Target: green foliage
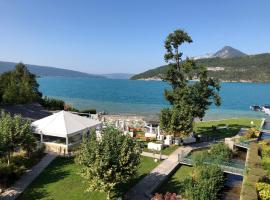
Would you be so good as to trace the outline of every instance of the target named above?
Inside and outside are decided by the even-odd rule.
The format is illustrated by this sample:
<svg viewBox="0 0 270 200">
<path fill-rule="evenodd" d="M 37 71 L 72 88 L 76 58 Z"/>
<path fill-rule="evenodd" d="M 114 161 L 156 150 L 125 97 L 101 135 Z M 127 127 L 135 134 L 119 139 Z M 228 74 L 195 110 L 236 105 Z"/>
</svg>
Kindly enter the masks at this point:
<svg viewBox="0 0 270 200">
<path fill-rule="evenodd" d="M 42 98 L 41 103 L 41 105 L 50 110 L 64 110 L 65 102 L 63 100 L 52 98 L 45 96 L 46 97 Z"/>
<path fill-rule="evenodd" d="M 17 104 L 23 104 L 28 103 L 35 102 L 39 101 L 42 95 L 38 90 L 39 85 L 38 84 L 36 80 L 36 78 L 34 74 L 30 73 L 26 66 L 22 63 L 20 63 L 16 65 L 14 70 L 12 71 L 7 72 L 3 73 L 0 77 L 0 103 Z"/>
<path fill-rule="evenodd" d="M 171 104 L 171 108 L 161 110 L 160 122 L 161 127 L 166 133 L 177 135 L 188 135 L 193 129 L 193 122 L 196 117 L 202 119 L 204 116 L 206 111 L 212 103 L 220 106 L 220 98 L 218 94 L 220 87 L 218 81 L 208 77 L 207 71 L 205 67 L 196 64 L 194 60 L 187 59 L 183 62 L 181 59 L 183 53 L 179 51 L 179 48 L 184 42 L 191 43 L 192 41 L 191 37 L 185 32 L 181 30 L 177 30 L 167 36 L 165 43 L 165 48 L 167 52 L 164 56 L 165 61 L 169 63 L 169 67 L 163 79 L 165 81 L 171 86 L 171 90 L 165 90 L 164 94 L 167 101 Z M 191 83 L 189 81 L 195 78 L 199 80 L 198 81 Z"/>
<path fill-rule="evenodd" d="M 110 193 L 115 190 L 116 186 L 121 183 L 125 183 L 135 176 L 140 162 L 140 146 L 138 142 L 129 136 L 125 136 L 120 132 L 116 129 L 112 127 L 108 127 L 103 130 L 101 135 L 102 139 L 97 139 L 95 133 L 90 134 L 90 138 L 88 140 L 84 140 L 80 148 L 77 158 L 78 163 L 82 165 L 82 170 L 81 174 L 87 181 L 88 186 L 88 190 L 92 190 L 103 191 L 107 192 L 107 198 L 110 198 Z"/>
<path fill-rule="evenodd" d="M 193 176 L 188 178 L 184 181 L 185 189 L 185 197 L 190 200 L 214 200 L 218 199 L 218 195 L 223 186 L 224 179 L 222 170 L 217 166 L 215 165 L 199 165 L 201 166 L 196 166 L 193 173 Z"/>
<path fill-rule="evenodd" d="M 248 140 L 249 139 L 257 138 L 259 136 L 260 132 L 260 131 L 255 128 L 251 128 L 249 129 L 245 132 L 243 138 Z"/>
<path fill-rule="evenodd" d="M 246 166 L 247 170 L 247 171 L 244 177 L 242 190 L 241 191 L 241 199 L 244 200 L 251 200 L 258 199 L 256 187 L 256 183 L 258 183 L 266 174 L 265 170 L 263 169 L 262 160 L 260 156 L 260 148 L 259 144 L 255 143 L 251 143 L 250 146 L 247 156 Z"/>
<path fill-rule="evenodd" d="M 270 82 L 270 54 L 268 53 L 266 54 L 262 54 L 247 56 L 232 58 L 220 59 L 222 58 L 213 58 L 196 60 L 197 65 L 202 65 L 208 67 L 220 67 L 224 68 L 224 71 L 208 71 L 209 76 L 223 80 L 232 81 L 236 81 L 245 80 L 257 82 Z M 155 77 L 158 78 L 163 78 L 167 72 L 170 66 L 166 65 L 132 76 L 131 79 L 143 79 Z"/>
<path fill-rule="evenodd" d="M 22 149 L 26 151 L 29 155 L 33 152 L 36 147 L 36 141 L 34 136 L 34 132 L 30 124 L 30 120 L 24 120 L 20 115 L 16 115 L 13 117 L 10 115 L 3 112 L 1 112 L 0 119 L 0 151 L 2 155 L 6 155 L 8 163 L 9 165 L 11 153 L 15 152 L 16 150 L 21 148 Z"/>
<path fill-rule="evenodd" d="M 209 154 L 211 159 L 217 160 L 219 162 L 226 162 L 230 160 L 232 158 L 233 154 L 232 150 L 224 143 L 218 143 L 216 144 L 212 144 L 210 148 Z"/>
<path fill-rule="evenodd" d="M 270 185 L 269 183 L 259 182 L 260 183 L 256 183 L 256 187 L 259 195 L 259 198 L 262 200 L 270 200 Z"/>
<path fill-rule="evenodd" d="M 7 163 L 5 158 L 0 158 L 0 188 L 5 188 L 9 186 L 15 182 L 26 170 L 30 168 L 37 163 L 43 157 L 44 153 L 42 148 L 31 153 L 31 157 L 25 152 L 23 151 L 16 153 L 11 156 L 11 160 L 9 166 Z"/>
</svg>

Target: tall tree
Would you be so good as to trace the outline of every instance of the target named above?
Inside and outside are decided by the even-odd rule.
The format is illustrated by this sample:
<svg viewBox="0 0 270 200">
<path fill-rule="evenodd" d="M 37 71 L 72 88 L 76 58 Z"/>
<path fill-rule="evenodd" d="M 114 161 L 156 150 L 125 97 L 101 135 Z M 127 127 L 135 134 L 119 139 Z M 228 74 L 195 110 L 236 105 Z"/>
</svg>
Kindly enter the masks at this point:
<svg viewBox="0 0 270 200">
<path fill-rule="evenodd" d="M 38 90 L 39 85 L 38 84 L 36 80 L 36 76 L 34 74 L 30 73 L 26 66 L 22 63 L 20 63 L 16 65 L 14 70 L 12 71 L 7 72 L 3 73 L 0 77 L 0 102 L 13 104 L 24 103 L 28 103 L 32 102 L 39 101 L 42 95 Z"/>
<path fill-rule="evenodd" d="M 95 132 L 91 132 L 89 139 L 85 139 L 80 148 L 76 161 L 83 166 L 81 174 L 87 180 L 88 186 L 88 190 L 92 190 L 103 191 L 107 192 L 107 199 L 110 199 L 111 192 L 115 190 L 116 186 L 120 183 L 125 183 L 132 178 L 136 174 L 140 161 L 140 147 L 138 142 L 132 138 L 124 135 L 116 129 L 112 127 L 109 127 L 102 131 L 101 139 L 97 139 Z"/>
<path fill-rule="evenodd" d="M 202 66 L 198 66 L 195 61 L 187 58 L 183 62 L 182 57 L 183 53 L 179 49 L 183 43 L 191 43 L 192 41 L 191 37 L 183 30 L 177 30 L 168 35 L 165 41 L 166 54 L 164 56 L 165 61 L 169 64 L 169 68 L 163 80 L 167 82 L 171 87 L 170 91 L 166 89 L 164 93 L 166 100 L 168 100 L 171 106 L 170 108 L 166 108 L 161 111 L 160 120 L 161 127 L 166 133 L 179 136 L 188 135 L 193 129 L 193 123 L 195 118 L 203 118 L 206 111 L 213 102 L 216 106 L 220 105 L 220 98 L 218 92 L 220 88 L 219 81 L 209 77 L 206 68 Z M 197 81 L 191 81 L 195 79 Z"/>
</svg>

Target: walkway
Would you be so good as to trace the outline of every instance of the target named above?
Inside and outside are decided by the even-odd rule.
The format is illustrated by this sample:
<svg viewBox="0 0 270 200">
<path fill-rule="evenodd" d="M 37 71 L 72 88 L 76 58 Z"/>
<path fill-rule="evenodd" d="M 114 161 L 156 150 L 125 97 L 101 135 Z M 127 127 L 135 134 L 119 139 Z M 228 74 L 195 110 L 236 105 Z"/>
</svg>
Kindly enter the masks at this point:
<svg viewBox="0 0 270 200">
<path fill-rule="evenodd" d="M 180 154 L 182 155 L 186 155 L 193 149 L 201 148 L 206 147 L 210 144 L 208 143 L 202 143 L 198 144 L 195 144 L 190 146 L 180 147 L 174 151 L 170 156 L 154 169 L 146 176 L 141 180 L 132 188 L 127 192 L 126 197 L 129 200 L 149 200 L 149 197 L 150 199 L 152 193 L 165 181 L 169 178 L 169 177 L 179 165 L 178 159 L 178 155 Z"/>
<path fill-rule="evenodd" d="M 155 158 L 163 160 L 167 159 L 169 157 L 166 155 L 154 154 L 150 152 L 142 152 L 141 155 L 147 157 Z M 161 159 L 160 157 L 161 155 Z"/>
<path fill-rule="evenodd" d="M 15 182 L 15 184 L 4 192 L 5 193 L 0 194 L 0 199 L 3 200 L 15 200 L 28 186 L 49 164 L 58 156 L 55 154 L 48 153 L 46 156 L 44 156 L 40 162 L 25 173 L 19 180 Z"/>
</svg>

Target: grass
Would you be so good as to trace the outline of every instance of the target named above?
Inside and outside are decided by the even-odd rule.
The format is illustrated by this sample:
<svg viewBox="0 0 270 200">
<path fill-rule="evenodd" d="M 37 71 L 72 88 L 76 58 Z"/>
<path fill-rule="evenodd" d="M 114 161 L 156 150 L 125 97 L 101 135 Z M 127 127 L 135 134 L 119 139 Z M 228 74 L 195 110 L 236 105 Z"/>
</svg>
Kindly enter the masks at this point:
<svg viewBox="0 0 270 200">
<path fill-rule="evenodd" d="M 251 118 L 231 118 L 233 119 L 229 119 L 214 121 L 196 122 L 195 125 L 195 132 L 202 135 L 206 135 L 212 137 L 222 138 L 229 137 L 233 136 L 237 134 L 241 128 L 250 128 L 251 126 L 251 121 L 253 121 L 256 128 L 260 128 L 259 127 L 261 123 L 261 119 Z M 224 129 L 213 131 L 212 126 L 226 126 L 224 125 L 228 125 L 228 129 Z"/>
<path fill-rule="evenodd" d="M 65 199 L 74 200 L 101 200 L 106 199 L 106 194 L 102 192 L 91 191 L 89 192 L 85 192 L 87 186 L 82 177 L 78 174 L 80 170 L 80 166 L 75 163 L 73 158 L 67 158 L 57 157 L 42 173 L 25 191 L 18 199 L 21 200 L 34 200 L 38 199 L 49 200 L 67 200 Z M 119 193 L 124 194 L 131 187 L 139 181 L 143 177 L 146 175 L 154 168 L 159 164 L 155 163 L 152 158 L 145 157 L 141 157 L 141 164 L 138 171 L 138 176 L 126 184 L 119 185 Z"/>
<path fill-rule="evenodd" d="M 192 174 L 192 172 L 193 168 L 191 167 L 182 165 L 174 174 L 169 180 L 169 181 L 164 183 L 158 190 L 158 191 L 156 192 L 165 194 L 167 192 L 175 193 L 177 194 L 181 194 L 183 191 L 183 183 L 184 179 Z"/>
<path fill-rule="evenodd" d="M 173 152 L 178 148 L 180 147 L 176 145 L 170 145 L 172 146 L 167 146 L 163 149 L 161 150 L 161 154 L 164 155 L 169 155 Z M 148 152 L 153 152 L 153 150 L 151 150 L 146 147 L 143 149 L 143 151 Z"/>
</svg>

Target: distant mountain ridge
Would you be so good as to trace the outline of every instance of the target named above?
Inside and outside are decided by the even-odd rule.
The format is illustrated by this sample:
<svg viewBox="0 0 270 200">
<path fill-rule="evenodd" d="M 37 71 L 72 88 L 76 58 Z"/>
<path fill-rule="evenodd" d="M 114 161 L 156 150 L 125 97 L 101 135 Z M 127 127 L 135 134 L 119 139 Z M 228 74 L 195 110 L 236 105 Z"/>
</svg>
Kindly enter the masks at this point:
<svg viewBox="0 0 270 200">
<path fill-rule="evenodd" d="M 216 53 L 219 57 L 215 57 L 205 58 L 196 59 L 197 64 L 202 65 L 206 67 L 210 76 L 216 78 L 220 79 L 221 81 L 240 82 L 270 82 L 270 53 L 259 54 L 255 55 L 247 55 L 239 51 L 235 51 L 227 48 L 221 50 Z M 142 73 L 135 75 L 130 79 L 134 80 L 161 80 L 164 75 L 168 69 L 168 65 L 163 66 L 148 70 Z"/>
<path fill-rule="evenodd" d="M 40 77 L 53 76 L 72 77 L 80 77 L 99 78 L 105 78 L 104 76 L 100 75 L 90 74 L 73 70 L 57 68 L 56 67 L 40 66 L 36 65 L 26 64 L 26 65 L 30 72 Z M 0 74 L 14 69 L 14 68 L 17 63 L 11 62 L 0 61 Z"/>
</svg>

